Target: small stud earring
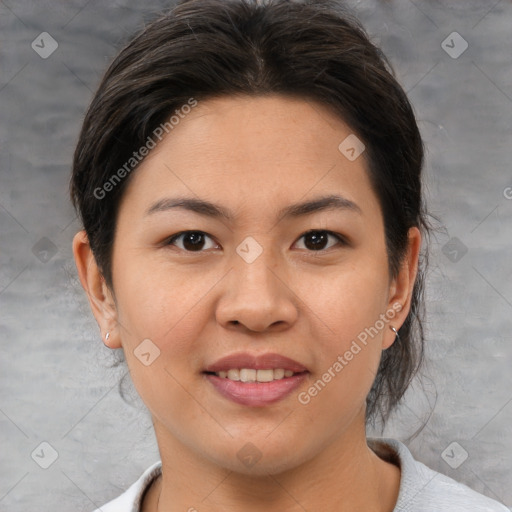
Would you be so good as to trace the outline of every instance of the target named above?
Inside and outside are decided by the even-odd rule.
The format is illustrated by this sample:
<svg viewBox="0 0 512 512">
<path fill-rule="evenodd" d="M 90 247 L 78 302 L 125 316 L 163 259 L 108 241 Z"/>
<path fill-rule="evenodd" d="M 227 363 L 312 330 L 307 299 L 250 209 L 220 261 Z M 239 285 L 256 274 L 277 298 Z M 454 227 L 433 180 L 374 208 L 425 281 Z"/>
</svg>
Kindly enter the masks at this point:
<svg viewBox="0 0 512 512">
<path fill-rule="evenodd" d="M 110 336 L 110 332 L 107 332 L 105 336 L 105 339 L 107 342 Z"/>
</svg>

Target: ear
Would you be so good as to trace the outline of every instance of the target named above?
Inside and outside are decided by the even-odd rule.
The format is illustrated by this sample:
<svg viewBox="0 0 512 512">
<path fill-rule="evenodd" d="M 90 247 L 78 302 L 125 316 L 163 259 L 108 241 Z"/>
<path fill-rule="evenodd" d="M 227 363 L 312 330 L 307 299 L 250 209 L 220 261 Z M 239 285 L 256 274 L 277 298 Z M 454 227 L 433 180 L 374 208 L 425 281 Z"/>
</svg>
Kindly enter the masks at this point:
<svg viewBox="0 0 512 512">
<path fill-rule="evenodd" d="M 117 319 L 117 311 L 113 294 L 108 287 L 102 274 L 97 265 L 96 260 L 90 246 L 86 232 L 82 229 L 74 236 L 73 243 L 73 253 L 80 281 L 87 295 L 93 313 L 100 328 L 105 345 L 113 349 L 121 347 Z M 108 341 L 105 340 L 105 336 L 108 331 L 110 333 Z"/>
<path fill-rule="evenodd" d="M 396 339 L 396 335 L 390 327 L 391 325 L 398 331 L 400 327 L 405 321 L 410 310 L 411 306 L 412 294 L 418 270 L 419 258 L 422 238 L 420 230 L 415 226 L 409 228 L 408 237 L 408 248 L 407 253 L 403 260 L 397 277 L 391 281 L 389 293 L 389 301 L 387 311 L 395 311 L 396 313 L 389 322 L 389 326 L 382 340 L 382 350 L 386 349 L 390 347 Z"/>
</svg>

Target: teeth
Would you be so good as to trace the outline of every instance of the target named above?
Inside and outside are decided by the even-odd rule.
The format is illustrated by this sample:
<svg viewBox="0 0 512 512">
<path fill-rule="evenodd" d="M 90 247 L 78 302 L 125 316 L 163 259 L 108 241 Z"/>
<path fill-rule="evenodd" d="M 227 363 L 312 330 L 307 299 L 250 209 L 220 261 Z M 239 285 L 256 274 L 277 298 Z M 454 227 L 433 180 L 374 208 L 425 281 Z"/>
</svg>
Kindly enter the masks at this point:
<svg viewBox="0 0 512 512">
<path fill-rule="evenodd" d="M 240 372 L 240 381 L 245 382 L 255 382 L 257 379 L 257 371 L 253 369 L 241 369 Z"/>
<path fill-rule="evenodd" d="M 227 373 L 227 379 L 228 377 L 230 380 L 239 381 L 240 379 L 240 371 L 237 369 L 230 369 Z M 226 372 L 218 372 L 221 373 L 226 373 Z M 221 375 L 220 375 L 221 377 L 223 376 Z"/>
<path fill-rule="evenodd" d="M 216 372 L 216 375 L 222 378 L 227 378 L 234 381 L 251 382 L 270 382 L 274 380 L 279 380 L 294 375 L 294 372 L 290 370 L 278 369 L 261 369 L 257 370 L 253 369 L 231 369 L 229 370 Z"/>
</svg>

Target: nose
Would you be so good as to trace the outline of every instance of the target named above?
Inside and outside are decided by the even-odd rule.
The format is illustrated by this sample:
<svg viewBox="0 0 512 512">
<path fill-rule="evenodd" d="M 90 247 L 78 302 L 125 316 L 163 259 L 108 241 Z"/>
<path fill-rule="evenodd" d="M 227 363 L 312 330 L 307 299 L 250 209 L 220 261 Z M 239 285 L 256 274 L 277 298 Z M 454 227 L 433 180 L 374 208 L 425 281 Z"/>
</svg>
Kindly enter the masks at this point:
<svg viewBox="0 0 512 512">
<path fill-rule="evenodd" d="M 269 250 L 265 249 L 255 260 L 250 263 L 234 253 L 232 269 L 223 281 L 222 294 L 217 304 L 216 317 L 219 324 L 228 329 L 240 329 L 244 327 L 249 331 L 262 332 L 270 329 L 274 332 L 289 329 L 297 321 L 299 299 L 294 292 L 287 279 L 289 273 L 283 266 L 278 264 L 277 257 Z"/>
</svg>

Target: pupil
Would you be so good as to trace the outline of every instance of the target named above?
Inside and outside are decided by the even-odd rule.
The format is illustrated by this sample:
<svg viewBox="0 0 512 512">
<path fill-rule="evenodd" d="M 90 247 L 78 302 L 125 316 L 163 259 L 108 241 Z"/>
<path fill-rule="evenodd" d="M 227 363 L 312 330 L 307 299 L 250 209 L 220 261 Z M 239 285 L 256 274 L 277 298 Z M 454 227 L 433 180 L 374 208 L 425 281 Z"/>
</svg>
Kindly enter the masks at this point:
<svg viewBox="0 0 512 512">
<path fill-rule="evenodd" d="M 201 249 L 204 242 L 202 233 L 193 232 L 195 233 L 190 233 L 184 236 L 183 243 L 184 246 L 188 251 L 189 249 L 194 250 Z"/>
<path fill-rule="evenodd" d="M 327 240 L 327 237 L 325 233 L 317 234 L 319 233 L 310 233 L 306 238 L 306 244 L 305 242 L 306 247 L 311 248 L 315 250 L 321 249 Z M 313 241 L 312 242 L 312 247 L 309 247 L 307 241 L 309 240 Z"/>
</svg>

